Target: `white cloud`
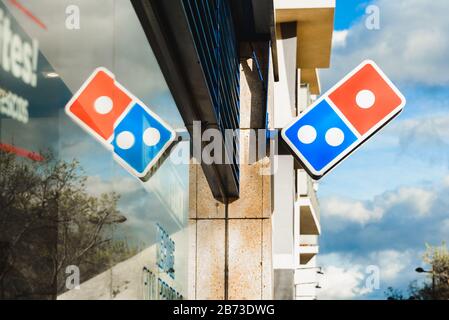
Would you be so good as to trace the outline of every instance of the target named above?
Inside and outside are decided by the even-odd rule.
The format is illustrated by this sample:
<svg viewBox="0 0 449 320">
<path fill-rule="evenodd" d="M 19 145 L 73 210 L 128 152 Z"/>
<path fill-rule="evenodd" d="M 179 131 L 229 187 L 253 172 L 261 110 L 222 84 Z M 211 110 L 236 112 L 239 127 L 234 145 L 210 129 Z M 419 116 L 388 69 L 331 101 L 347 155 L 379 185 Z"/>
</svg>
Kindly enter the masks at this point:
<svg viewBox="0 0 449 320">
<path fill-rule="evenodd" d="M 325 275 L 320 285 L 322 288 L 319 293 L 318 298 L 322 300 L 351 299 L 353 299 L 359 296 L 370 292 L 372 290 L 363 287 L 363 282 L 365 275 L 359 270 L 359 266 L 357 266 L 347 269 L 334 266 L 329 266 L 324 269 Z"/>
<path fill-rule="evenodd" d="M 433 190 L 429 190 L 417 187 L 401 187 L 395 191 L 386 193 L 382 196 L 377 199 L 383 205 L 381 206 L 387 209 L 397 205 L 404 205 L 408 206 L 413 209 L 415 209 L 410 212 L 415 212 L 419 215 L 425 215 L 430 213 L 432 205 L 437 197 Z"/>
<path fill-rule="evenodd" d="M 319 281 L 321 288 L 318 293 L 318 298 L 322 300 L 349 299 L 353 299 L 361 295 L 367 294 L 373 290 L 365 286 L 365 278 L 366 276 L 363 265 L 354 261 L 354 257 L 348 254 L 341 254 L 331 253 L 333 254 L 322 255 L 318 258 L 323 267 L 324 274 Z"/>
<path fill-rule="evenodd" d="M 408 275 L 407 271 L 410 267 L 413 256 L 417 254 L 408 250 L 403 252 L 395 250 L 381 250 L 366 255 L 362 257 L 350 254 L 339 254 L 335 253 L 319 256 L 320 262 L 323 267 L 324 274 L 319 281 L 322 288 L 319 292 L 318 298 L 324 300 L 363 298 L 364 295 L 372 293 L 377 290 L 381 290 L 403 277 Z M 373 274 L 371 267 L 379 267 L 379 287 L 373 287 L 370 278 Z"/>
<path fill-rule="evenodd" d="M 377 196 L 370 200 L 364 201 L 334 196 L 324 197 L 320 200 L 320 205 L 323 215 L 342 221 L 353 222 L 363 225 L 380 221 L 388 211 L 397 206 L 402 206 L 408 209 L 408 215 L 424 216 L 430 213 L 433 205 L 437 199 L 437 195 L 434 190 L 420 187 L 401 187 L 393 191 L 389 191 Z M 328 226 L 330 229 L 341 228 L 339 224 L 336 223 Z"/>
<path fill-rule="evenodd" d="M 333 48 L 344 47 L 346 46 L 346 39 L 348 34 L 348 30 L 341 30 L 339 31 L 334 31 L 333 36 L 332 42 L 332 46 Z"/>
<path fill-rule="evenodd" d="M 340 197 L 330 197 L 328 198 L 323 198 L 320 203 L 321 209 L 326 215 L 338 217 L 347 220 L 364 224 L 371 221 L 375 221 L 381 219 L 384 213 L 383 209 L 378 207 L 368 208 L 366 203 L 357 200 L 338 198 Z"/>
<path fill-rule="evenodd" d="M 380 272 L 381 281 L 392 281 L 398 277 L 404 270 L 410 266 L 412 259 L 413 254 L 409 251 L 402 252 L 394 250 L 385 250 L 376 252 L 370 254 L 369 258 L 374 264 L 379 266 Z"/>
<path fill-rule="evenodd" d="M 380 0 L 372 2 L 380 8 L 380 30 L 368 30 L 365 26 L 365 22 L 363 18 L 350 29 L 345 37 L 344 46 L 335 46 L 333 51 L 331 71 L 322 70 L 323 79 L 331 84 L 335 82 L 363 60 L 369 58 L 376 61 L 394 81 L 403 81 L 429 85 L 449 84 L 449 65 L 446 60 L 449 55 L 449 38 L 446 33 L 449 28 L 449 20 L 447 16 L 448 4 L 446 0 L 425 1 L 421 0 Z M 342 38 L 342 34 L 337 34 L 337 38 Z"/>
</svg>

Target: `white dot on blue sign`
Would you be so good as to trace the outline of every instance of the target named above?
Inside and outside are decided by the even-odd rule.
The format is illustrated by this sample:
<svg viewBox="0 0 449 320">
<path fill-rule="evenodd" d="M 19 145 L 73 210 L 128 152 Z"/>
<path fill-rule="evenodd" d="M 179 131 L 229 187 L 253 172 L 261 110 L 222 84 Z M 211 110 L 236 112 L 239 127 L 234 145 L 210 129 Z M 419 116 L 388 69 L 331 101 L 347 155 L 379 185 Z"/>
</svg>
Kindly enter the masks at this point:
<svg viewBox="0 0 449 320">
<path fill-rule="evenodd" d="M 359 107 L 364 109 L 368 109 L 372 107 L 374 104 L 376 99 L 374 94 L 372 91 L 368 90 L 362 90 L 358 92 L 356 96 L 356 102 Z"/>
<path fill-rule="evenodd" d="M 313 126 L 307 125 L 303 125 L 298 131 L 298 138 L 302 144 L 310 144 L 314 142 L 316 138 L 317 134 L 316 130 Z"/>
<path fill-rule="evenodd" d="M 338 128 L 331 128 L 326 132 L 325 137 L 326 142 L 331 146 L 336 147 L 340 146 L 344 141 L 344 134 L 342 130 Z"/>
<path fill-rule="evenodd" d="M 113 106 L 113 102 L 111 98 L 106 96 L 102 96 L 98 98 L 97 98 L 94 103 L 94 107 L 96 112 L 103 115 L 107 114 L 112 111 Z"/>
<path fill-rule="evenodd" d="M 134 144 L 135 142 L 135 138 L 133 134 L 131 132 L 127 131 L 122 131 L 117 137 L 116 142 L 118 147 L 124 150 L 130 149 Z"/>
<path fill-rule="evenodd" d="M 143 141 L 146 145 L 150 147 L 154 146 L 158 144 L 161 138 L 160 131 L 154 128 L 149 128 L 145 130 L 143 136 Z"/>
</svg>

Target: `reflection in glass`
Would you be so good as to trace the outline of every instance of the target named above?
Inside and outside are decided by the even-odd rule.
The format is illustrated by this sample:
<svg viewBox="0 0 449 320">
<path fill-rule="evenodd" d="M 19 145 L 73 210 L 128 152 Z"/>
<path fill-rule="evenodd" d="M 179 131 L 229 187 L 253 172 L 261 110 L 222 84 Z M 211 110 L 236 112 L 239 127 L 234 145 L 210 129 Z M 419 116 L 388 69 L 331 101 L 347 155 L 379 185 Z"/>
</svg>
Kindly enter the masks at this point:
<svg viewBox="0 0 449 320">
<path fill-rule="evenodd" d="M 35 66 L 35 80 L 17 76 L 0 66 L 0 108 L 17 95 L 27 103 L 26 114 L 12 114 L 10 109 L 0 114 L 0 299 L 180 299 L 187 294 L 187 254 L 188 168 L 189 152 L 182 153 L 183 161 L 175 163 L 167 159 L 147 182 L 143 182 L 132 176 L 116 163 L 109 152 L 71 121 L 64 112 L 64 106 L 90 73 L 100 65 L 111 69 L 122 84 L 175 129 L 185 129 L 180 115 L 132 6 L 130 2 L 121 0 L 77 1 L 38 0 L 26 3 L 27 9 L 46 25 L 45 31 L 9 2 L 0 2 L 1 23 L 8 19 L 10 32 L 19 36 L 22 42 L 38 48 Z M 65 29 L 64 17 L 65 7 L 77 4 L 82 15 L 80 30 Z M 178 152 L 180 148 L 189 150 L 189 142 L 181 142 L 172 152 Z M 159 241 L 161 229 L 166 236 L 163 242 Z M 162 262 L 160 252 L 169 252 Z"/>
</svg>

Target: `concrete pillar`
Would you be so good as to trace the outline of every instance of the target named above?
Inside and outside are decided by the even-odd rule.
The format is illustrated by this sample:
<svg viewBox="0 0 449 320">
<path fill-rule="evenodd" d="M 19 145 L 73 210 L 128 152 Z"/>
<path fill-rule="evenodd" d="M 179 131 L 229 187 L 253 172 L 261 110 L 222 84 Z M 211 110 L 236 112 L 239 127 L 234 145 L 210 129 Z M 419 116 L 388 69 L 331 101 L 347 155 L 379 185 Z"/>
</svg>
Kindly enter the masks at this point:
<svg viewBox="0 0 449 320">
<path fill-rule="evenodd" d="M 250 58 L 241 62 L 240 123 L 240 198 L 225 204 L 214 199 L 200 165 L 191 164 L 190 171 L 190 236 L 189 299 L 272 299 L 272 257 L 271 190 L 272 176 L 262 174 L 269 171 L 270 162 L 267 157 L 257 158 L 250 156 L 251 144 L 257 143 L 257 131 L 251 132 L 251 128 L 257 127 L 266 111 L 264 88 L 259 78 L 256 63 Z"/>
<path fill-rule="evenodd" d="M 225 239 L 226 238 L 225 211 L 226 206 L 222 203 L 215 200 L 210 189 L 200 164 L 190 164 L 190 182 L 189 191 L 190 195 L 189 216 L 189 239 L 190 243 L 189 266 L 189 299 L 215 299 L 220 300 L 225 298 L 225 252 L 226 248 Z"/>
</svg>

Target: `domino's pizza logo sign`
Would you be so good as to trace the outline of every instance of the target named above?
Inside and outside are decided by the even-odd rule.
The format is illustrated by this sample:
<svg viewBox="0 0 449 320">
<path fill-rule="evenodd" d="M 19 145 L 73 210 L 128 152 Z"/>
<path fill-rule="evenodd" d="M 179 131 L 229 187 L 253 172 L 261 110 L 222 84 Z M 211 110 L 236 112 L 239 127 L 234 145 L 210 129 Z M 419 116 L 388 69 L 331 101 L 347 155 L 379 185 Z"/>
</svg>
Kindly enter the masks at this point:
<svg viewBox="0 0 449 320">
<path fill-rule="evenodd" d="M 405 98 L 394 85 L 373 61 L 366 60 L 357 67 L 307 109 L 288 126 L 282 130 L 282 137 L 298 157 L 309 174 L 317 180 L 322 177 L 401 112 L 406 102 Z"/>
<path fill-rule="evenodd" d="M 131 173 L 140 178 L 145 178 L 151 169 L 157 162 L 175 139 L 176 134 L 173 129 L 115 80 L 115 76 L 105 68 L 98 68 L 93 73 L 68 103 L 65 108 L 67 114 L 79 125 L 103 144 L 109 150 L 113 153 L 116 160 Z"/>
</svg>

